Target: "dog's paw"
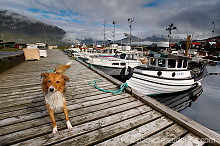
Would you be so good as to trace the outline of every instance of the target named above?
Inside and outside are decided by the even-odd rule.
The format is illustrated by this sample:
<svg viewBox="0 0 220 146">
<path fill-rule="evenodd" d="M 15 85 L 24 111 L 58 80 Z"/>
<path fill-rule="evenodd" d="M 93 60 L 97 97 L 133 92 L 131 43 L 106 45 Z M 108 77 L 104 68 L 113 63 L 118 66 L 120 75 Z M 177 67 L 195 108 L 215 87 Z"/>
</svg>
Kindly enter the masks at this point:
<svg viewBox="0 0 220 146">
<path fill-rule="evenodd" d="M 58 132 L 57 127 L 57 126 L 53 128 L 52 133 L 52 134 L 56 134 Z"/>
<path fill-rule="evenodd" d="M 66 124 L 68 129 L 72 129 L 72 126 L 69 120 L 65 122 L 67 123 Z"/>
</svg>

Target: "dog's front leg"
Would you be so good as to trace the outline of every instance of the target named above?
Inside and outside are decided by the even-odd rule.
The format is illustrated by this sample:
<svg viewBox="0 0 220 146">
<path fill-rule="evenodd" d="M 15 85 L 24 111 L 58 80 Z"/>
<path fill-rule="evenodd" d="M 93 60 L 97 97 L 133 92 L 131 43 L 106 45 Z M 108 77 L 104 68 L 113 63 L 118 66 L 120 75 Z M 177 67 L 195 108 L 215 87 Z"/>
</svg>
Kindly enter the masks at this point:
<svg viewBox="0 0 220 146">
<path fill-rule="evenodd" d="M 72 129 L 72 126 L 69 120 L 68 111 L 67 106 L 65 101 L 63 104 L 63 111 L 65 116 L 67 128 L 70 129 Z"/>
<path fill-rule="evenodd" d="M 55 111 L 51 109 L 49 105 L 50 104 L 46 104 L 47 106 L 48 112 L 50 116 L 53 126 L 52 134 L 53 132 L 53 134 L 57 133 L 58 129 L 57 131 L 57 125 L 55 121 L 54 112 Z"/>
</svg>

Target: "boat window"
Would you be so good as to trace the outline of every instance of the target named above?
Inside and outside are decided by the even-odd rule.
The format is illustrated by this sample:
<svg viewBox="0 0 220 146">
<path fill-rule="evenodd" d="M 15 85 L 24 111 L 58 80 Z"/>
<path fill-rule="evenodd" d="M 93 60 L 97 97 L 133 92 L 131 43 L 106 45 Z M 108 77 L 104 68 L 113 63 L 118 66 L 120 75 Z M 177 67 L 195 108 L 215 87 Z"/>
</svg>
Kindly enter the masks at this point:
<svg viewBox="0 0 220 146">
<path fill-rule="evenodd" d="M 112 65 L 119 65 L 119 63 L 112 63 Z"/>
<path fill-rule="evenodd" d="M 132 54 L 132 58 L 133 60 L 137 60 L 138 58 L 137 54 Z"/>
<path fill-rule="evenodd" d="M 158 59 L 158 66 L 161 67 L 165 67 L 165 59 Z"/>
<path fill-rule="evenodd" d="M 132 55 L 131 54 L 127 54 L 126 59 L 127 60 L 132 60 Z"/>
<path fill-rule="evenodd" d="M 187 60 L 185 58 L 183 61 L 183 68 L 187 68 Z"/>
<path fill-rule="evenodd" d="M 151 66 L 152 65 L 156 65 L 156 59 L 155 58 L 151 58 L 150 61 Z"/>
<path fill-rule="evenodd" d="M 182 59 L 180 59 L 179 58 L 177 67 L 180 68 L 182 67 Z"/>
<path fill-rule="evenodd" d="M 131 56 L 132 55 L 128 54 L 126 56 L 126 60 L 130 60 Z"/>
<path fill-rule="evenodd" d="M 126 54 L 126 60 L 136 60 L 137 58 L 138 57 L 134 54 Z"/>
<path fill-rule="evenodd" d="M 168 67 L 171 68 L 175 68 L 176 64 L 176 60 L 170 59 L 168 61 Z"/>
<path fill-rule="evenodd" d="M 126 63 L 121 63 L 121 66 L 126 66 Z"/>
</svg>

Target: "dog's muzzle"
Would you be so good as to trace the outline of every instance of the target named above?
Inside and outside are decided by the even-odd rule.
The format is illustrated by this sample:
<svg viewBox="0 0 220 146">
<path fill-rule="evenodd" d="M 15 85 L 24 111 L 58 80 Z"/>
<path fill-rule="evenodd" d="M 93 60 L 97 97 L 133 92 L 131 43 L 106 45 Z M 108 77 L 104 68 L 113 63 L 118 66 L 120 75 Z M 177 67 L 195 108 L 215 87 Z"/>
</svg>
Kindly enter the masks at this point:
<svg viewBox="0 0 220 146">
<path fill-rule="evenodd" d="M 50 86 L 48 90 L 51 92 L 54 92 L 55 90 L 56 89 L 52 86 Z"/>
</svg>

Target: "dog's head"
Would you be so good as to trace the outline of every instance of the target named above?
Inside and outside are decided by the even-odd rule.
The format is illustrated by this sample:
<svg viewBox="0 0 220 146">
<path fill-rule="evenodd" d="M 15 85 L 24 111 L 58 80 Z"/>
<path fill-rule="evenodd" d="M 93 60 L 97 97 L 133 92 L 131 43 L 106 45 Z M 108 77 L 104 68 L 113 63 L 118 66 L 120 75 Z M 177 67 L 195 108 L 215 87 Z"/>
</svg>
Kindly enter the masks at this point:
<svg viewBox="0 0 220 146">
<path fill-rule="evenodd" d="M 47 92 L 54 92 L 58 91 L 62 93 L 65 91 L 65 84 L 68 80 L 69 82 L 69 78 L 66 76 L 62 74 L 58 73 L 43 73 L 42 72 L 41 77 L 45 78 L 43 80 L 42 86 L 43 90 L 43 92 L 49 93 Z"/>
</svg>

